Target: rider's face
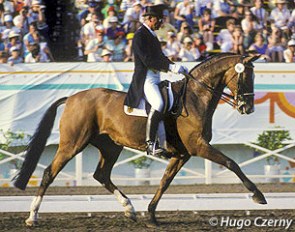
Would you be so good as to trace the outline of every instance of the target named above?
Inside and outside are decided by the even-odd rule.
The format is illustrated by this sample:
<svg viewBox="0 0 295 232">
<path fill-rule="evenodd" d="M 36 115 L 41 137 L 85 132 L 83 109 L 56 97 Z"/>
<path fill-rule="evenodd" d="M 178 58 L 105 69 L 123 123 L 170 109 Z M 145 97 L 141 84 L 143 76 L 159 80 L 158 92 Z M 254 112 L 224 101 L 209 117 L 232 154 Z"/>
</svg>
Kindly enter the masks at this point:
<svg viewBox="0 0 295 232">
<path fill-rule="evenodd" d="M 151 29 L 154 30 L 158 30 L 161 26 L 163 22 L 164 21 L 160 18 L 156 17 L 153 17 L 150 19 L 151 23 Z"/>
</svg>

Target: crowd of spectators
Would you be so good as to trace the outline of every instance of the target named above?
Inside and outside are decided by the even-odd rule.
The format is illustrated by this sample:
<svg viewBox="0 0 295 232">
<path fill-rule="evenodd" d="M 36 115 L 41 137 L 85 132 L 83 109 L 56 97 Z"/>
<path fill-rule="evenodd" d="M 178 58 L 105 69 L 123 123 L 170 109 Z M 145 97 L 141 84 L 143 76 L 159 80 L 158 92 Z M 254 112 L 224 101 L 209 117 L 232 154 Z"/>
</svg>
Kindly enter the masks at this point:
<svg viewBox="0 0 295 232">
<path fill-rule="evenodd" d="M 223 52 L 231 52 L 239 54 L 261 54 L 263 59 L 269 62 L 295 62 L 295 17 L 294 2 L 290 0 L 270 0 L 266 3 L 261 0 L 72 0 L 74 4 L 80 32 L 77 39 L 77 55 L 79 60 L 88 62 L 133 61 L 132 40 L 135 32 L 142 25 L 142 17 L 146 6 L 154 4 L 164 4 L 168 7 L 164 12 L 164 24 L 156 33 L 161 43 L 164 54 L 174 61 L 199 61 L 214 53 Z M 46 6 L 42 0 L 0 0 L 0 63 L 8 63 L 12 65 L 17 63 L 46 62 L 55 61 L 48 46 L 49 38 L 47 21 L 45 17 Z"/>
<path fill-rule="evenodd" d="M 0 63 L 8 63 L 12 65 L 20 63 L 27 63 L 44 62 L 55 61 L 47 44 L 48 40 L 48 26 L 46 22 L 45 13 L 44 14 L 46 7 L 42 4 L 41 0 L 10 0 L 12 1 L 4 0 L 0 0 Z"/>
<path fill-rule="evenodd" d="M 164 54 L 174 61 L 197 61 L 205 58 L 212 53 L 221 52 L 231 52 L 239 54 L 261 54 L 261 60 L 271 62 L 295 62 L 295 17 L 294 2 L 283 0 L 271 0 L 266 3 L 261 0 L 238 1 L 230 0 L 148 0 L 124 0 L 120 1 L 112 0 L 105 2 L 101 0 L 76 0 L 76 7 L 79 11 L 77 15 L 81 28 L 79 42 L 79 53 L 82 61 L 84 55 L 89 62 L 105 60 L 102 56 L 107 53 L 109 61 L 132 61 L 132 39 L 135 32 L 142 22 L 141 16 L 144 12 L 145 6 L 153 4 L 165 4 L 169 7 L 164 12 L 164 24 L 156 33 L 161 44 Z M 88 29 L 90 25 L 93 29 L 91 34 Z M 95 20 L 91 17 L 96 14 Z"/>
</svg>

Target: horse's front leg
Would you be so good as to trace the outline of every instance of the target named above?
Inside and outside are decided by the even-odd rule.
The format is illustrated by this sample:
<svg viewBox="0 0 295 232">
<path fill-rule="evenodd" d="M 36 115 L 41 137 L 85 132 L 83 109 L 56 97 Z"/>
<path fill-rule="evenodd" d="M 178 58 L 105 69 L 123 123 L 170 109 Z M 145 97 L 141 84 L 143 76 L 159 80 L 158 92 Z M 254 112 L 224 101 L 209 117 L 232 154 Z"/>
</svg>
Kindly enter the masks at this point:
<svg viewBox="0 0 295 232">
<path fill-rule="evenodd" d="M 169 163 L 160 182 L 160 185 L 156 193 L 153 198 L 148 207 L 148 211 L 150 218 L 150 222 L 155 225 L 158 225 L 155 215 L 155 211 L 158 204 L 163 194 L 168 188 L 175 176 L 182 167 L 190 158 L 190 157 L 187 153 L 185 156 L 172 158 Z"/>
<path fill-rule="evenodd" d="M 260 204 L 267 204 L 267 202 L 264 196 L 261 192 L 252 181 L 251 182 L 248 178 L 242 171 L 238 164 L 233 160 L 224 155 L 223 153 L 216 149 L 206 142 L 201 140 L 198 144 L 194 144 L 194 146 L 189 146 L 187 147 L 191 155 L 197 155 L 207 159 L 224 166 L 236 174 L 240 179 L 246 188 L 254 194 L 252 197 L 253 201 Z"/>
</svg>

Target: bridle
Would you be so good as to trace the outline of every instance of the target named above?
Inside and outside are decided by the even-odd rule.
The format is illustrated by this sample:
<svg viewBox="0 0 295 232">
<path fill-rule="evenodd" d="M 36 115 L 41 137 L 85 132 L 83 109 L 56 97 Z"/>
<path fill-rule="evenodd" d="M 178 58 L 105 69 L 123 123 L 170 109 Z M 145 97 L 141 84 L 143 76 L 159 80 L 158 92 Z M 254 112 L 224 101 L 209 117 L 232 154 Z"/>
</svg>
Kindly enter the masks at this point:
<svg viewBox="0 0 295 232">
<path fill-rule="evenodd" d="M 189 73 L 184 73 L 182 74 L 186 77 L 185 86 L 187 85 L 187 80 L 190 79 L 204 87 L 206 89 L 210 91 L 213 95 L 217 96 L 221 96 L 221 98 L 220 99 L 231 106 L 235 107 L 238 106 L 237 100 L 240 98 L 254 96 L 254 92 L 250 93 L 249 92 L 243 93 L 241 90 L 242 83 L 243 77 L 245 70 L 241 72 L 237 72 L 237 70 L 236 70 L 238 77 L 237 91 L 235 95 L 233 95 L 226 93 L 227 92 L 217 90 L 203 82 L 196 79 Z M 245 68 L 245 67 L 253 69 L 255 67 L 250 63 L 251 64 L 247 63 L 245 65 L 242 61 L 242 63 L 237 63 L 246 69 Z M 228 86 L 229 82 L 231 82 L 236 74 L 235 72 L 234 74 L 230 79 L 226 85 Z M 238 65 L 234 66 L 237 67 L 237 66 Z"/>
</svg>

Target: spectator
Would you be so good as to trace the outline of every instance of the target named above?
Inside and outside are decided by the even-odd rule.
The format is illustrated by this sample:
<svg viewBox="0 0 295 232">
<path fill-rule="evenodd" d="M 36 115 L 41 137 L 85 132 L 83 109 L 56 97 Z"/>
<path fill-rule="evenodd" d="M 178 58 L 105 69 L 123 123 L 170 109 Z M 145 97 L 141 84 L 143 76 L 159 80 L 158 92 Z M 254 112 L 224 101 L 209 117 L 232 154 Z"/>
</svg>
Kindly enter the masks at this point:
<svg viewBox="0 0 295 232">
<path fill-rule="evenodd" d="M 237 54 L 244 54 L 243 40 L 244 42 L 243 34 L 242 30 L 240 26 L 235 26 L 235 28 L 232 35 L 233 39 L 233 47 L 232 51 Z"/>
<path fill-rule="evenodd" d="M 19 53 L 22 54 L 22 43 L 20 41 L 20 34 L 16 33 L 15 31 L 11 31 L 9 34 L 8 39 L 9 37 L 9 41 L 6 45 L 6 52 L 10 55 L 11 55 L 10 51 L 12 47 L 17 48 Z"/>
<path fill-rule="evenodd" d="M 29 8 L 28 6 L 24 6 L 21 10 L 19 15 L 15 16 L 13 20 L 14 23 L 16 27 L 17 27 L 22 30 L 21 31 L 23 35 L 27 34 L 29 31 L 29 25 L 33 22 L 33 18 L 31 18 L 29 12 Z"/>
<path fill-rule="evenodd" d="M 249 48 L 250 51 L 254 51 L 258 54 L 262 55 L 265 59 L 265 60 L 270 61 L 269 53 L 268 49 L 268 45 L 265 41 L 265 38 L 264 38 L 262 33 L 258 32 L 255 37 L 254 42 Z"/>
<path fill-rule="evenodd" d="M 245 17 L 241 22 L 241 26 L 244 33 L 244 43 L 243 43 L 245 48 L 248 49 L 250 45 L 254 42 L 254 38 L 257 31 L 259 27 L 258 26 L 257 22 L 254 20 L 252 12 L 248 10 L 246 10 L 245 13 Z"/>
<path fill-rule="evenodd" d="M 0 0 L 0 3 L 2 3 L 3 11 L 4 12 L 7 14 L 7 13 L 11 15 L 14 15 L 15 11 L 15 9 L 13 1 L 5 0 Z"/>
<path fill-rule="evenodd" d="M 107 36 L 109 40 L 114 40 L 116 36 L 117 32 L 123 32 L 124 34 L 124 29 L 120 26 L 118 24 L 118 18 L 115 16 L 113 16 L 109 18 L 109 24 L 111 25 L 110 27 L 106 29 L 106 36 Z"/>
<path fill-rule="evenodd" d="M 127 10 L 127 9 L 132 8 L 132 6 L 134 2 L 133 0 L 122 0 L 121 4 L 120 5 L 120 10 L 125 13 Z"/>
<path fill-rule="evenodd" d="M 285 0 L 276 0 L 276 7 L 271 11 L 270 15 L 270 19 L 277 27 L 286 32 L 289 18 L 291 17 L 290 11 L 287 9 L 286 5 L 287 1 Z"/>
<path fill-rule="evenodd" d="M 115 39 L 108 42 L 109 50 L 112 51 L 112 61 L 120 62 L 124 61 L 125 57 L 126 57 L 125 50 L 125 43 L 123 40 L 124 36 L 124 32 L 120 31 L 116 33 L 115 38 Z"/>
<path fill-rule="evenodd" d="M 7 63 L 8 55 L 5 51 L 0 51 L 0 63 L 2 64 Z"/>
<path fill-rule="evenodd" d="M 200 33 L 196 33 L 195 35 L 194 33 L 193 40 L 193 46 L 198 49 L 201 55 L 200 59 L 204 59 L 208 56 L 207 51 L 208 49 L 210 52 L 211 48 L 207 49 L 207 47 L 203 39 L 203 37 Z"/>
<path fill-rule="evenodd" d="M 99 19 L 98 15 L 92 13 L 90 22 L 86 23 L 83 28 L 82 31 L 82 40 L 85 46 L 92 38 L 93 40 L 96 36 L 96 34 L 95 29 L 97 25 L 101 25 L 101 21 Z"/>
<path fill-rule="evenodd" d="M 12 31 L 18 32 L 19 30 L 18 28 L 13 25 L 13 19 L 11 15 L 10 14 L 6 14 L 4 17 L 4 26 L 2 30 L 7 32 L 5 32 L 7 36 L 7 38 L 10 32 L 10 31 L 14 30 Z"/>
<path fill-rule="evenodd" d="M 107 14 L 108 15 L 104 18 L 103 23 L 104 28 L 108 28 L 112 25 L 109 23 L 109 19 L 115 16 L 117 16 L 116 13 L 115 8 L 112 6 L 111 5 L 108 9 Z"/>
<path fill-rule="evenodd" d="M 109 11 L 118 12 L 119 12 L 119 8 L 117 4 L 116 4 L 114 0 L 107 0 L 105 5 L 103 9 L 102 10 L 103 15 L 104 19 L 108 17 L 109 15 Z M 113 16 L 117 16 L 116 12 L 114 15 L 110 15 Z M 105 28 L 107 28 L 106 26 Z"/>
<path fill-rule="evenodd" d="M 179 43 L 182 43 L 185 37 L 189 37 L 191 36 L 193 32 L 188 23 L 187 22 L 183 22 L 181 25 L 180 31 L 177 34 L 177 40 L 181 42 Z"/>
<path fill-rule="evenodd" d="M 273 26 L 271 35 L 268 39 L 268 45 L 269 55 L 272 62 L 283 62 L 284 60 L 283 55 L 284 47 L 282 43 L 283 41 L 282 31 L 274 25 Z"/>
<path fill-rule="evenodd" d="M 295 61 L 295 40 L 293 39 L 291 39 L 288 43 L 288 47 L 283 53 L 285 62 L 288 63 L 294 63 Z"/>
<path fill-rule="evenodd" d="M 211 9 L 205 9 L 201 18 L 198 22 L 199 28 L 199 32 L 203 35 L 203 39 L 206 44 L 208 48 L 209 46 L 211 51 L 213 48 L 214 37 L 213 33 L 215 28 L 215 21 L 211 16 Z"/>
<path fill-rule="evenodd" d="M 167 47 L 170 49 L 176 50 L 177 54 L 180 51 L 181 47 L 181 43 L 177 40 L 175 32 L 171 31 L 170 30 L 167 34 L 168 39 L 167 42 Z"/>
<path fill-rule="evenodd" d="M 201 56 L 199 50 L 195 47 L 193 47 L 193 42 L 191 38 L 189 37 L 185 37 L 185 39 L 183 41 L 183 45 L 178 55 L 178 57 L 181 61 L 185 61 L 190 62 L 198 60 L 200 57 Z"/>
<path fill-rule="evenodd" d="M 46 54 L 48 58 L 49 58 L 51 62 L 54 62 L 54 59 L 52 54 L 45 39 L 44 38 L 37 30 L 34 34 L 33 32 L 33 36 L 35 43 L 39 44 L 40 48 L 41 51 Z"/>
<path fill-rule="evenodd" d="M 9 63 L 12 67 L 15 64 L 23 63 L 23 59 L 20 55 L 20 51 L 18 47 L 16 46 L 14 46 L 10 48 L 10 51 L 9 51 L 11 55 L 10 56 L 8 59 L 7 63 Z"/>
<path fill-rule="evenodd" d="M 134 34 L 135 33 L 128 33 L 126 37 L 127 43 L 125 50 L 126 58 L 125 56 L 124 62 L 134 61 L 133 50 L 132 45 Z"/>
<path fill-rule="evenodd" d="M 100 25 L 99 24 L 96 28 L 96 38 L 89 41 L 86 46 L 85 49 L 84 54 L 87 55 L 87 62 L 97 62 L 102 61 L 101 55 L 103 50 L 106 48 L 106 44 L 104 40 L 104 30 L 102 26 Z"/>
<path fill-rule="evenodd" d="M 142 5 L 141 5 L 140 1 L 135 1 L 132 5 L 132 7 L 127 9 L 125 13 L 123 21 L 123 25 L 128 25 L 131 23 L 137 22 L 141 22 L 141 17 L 143 13 Z M 129 27 L 131 26 L 127 26 Z M 129 32 L 128 30 L 127 32 Z"/>
<path fill-rule="evenodd" d="M 258 23 L 257 28 L 258 30 L 262 31 L 262 30 L 267 28 L 268 14 L 268 13 L 263 7 L 263 0 L 254 0 L 254 5 L 250 10 L 254 16 L 255 16 Z"/>
<path fill-rule="evenodd" d="M 245 4 L 244 6 L 243 1 L 238 2 L 235 6 L 235 9 L 233 10 L 232 15 L 235 19 L 236 26 L 237 25 L 241 25 L 241 21 L 245 18 Z"/>
<path fill-rule="evenodd" d="M 176 21 L 176 27 L 179 32 L 183 22 L 187 22 L 190 27 L 192 28 L 194 27 L 193 16 L 193 10 L 194 8 L 192 4 L 191 5 L 191 0 L 183 0 L 183 2 L 179 2 L 176 6 L 174 13 L 174 17 Z"/>
<path fill-rule="evenodd" d="M 25 63 L 36 63 L 49 62 L 49 60 L 46 54 L 40 50 L 40 47 L 38 43 L 35 43 L 31 45 L 30 53 L 25 57 Z"/>
<path fill-rule="evenodd" d="M 99 20 L 103 19 L 103 16 L 101 12 L 101 8 L 98 2 L 94 1 L 95 0 L 91 0 L 89 1 L 88 2 L 88 8 L 80 13 L 79 15 L 78 13 L 78 18 L 81 26 L 84 26 L 87 22 L 86 18 L 87 18 L 89 14 L 91 15 L 95 14 Z"/>
<path fill-rule="evenodd" d="M 30 17 L 31 17 L 33 22 L 36 22 L 37 28 L 38 30 L 45 39 L 47 41 L 49 41 L 48 33 L 49 29 L 47 23 L 46 24 L 45 11 L 46 6 L 42 5 L 40 0 L 33 0 L 32 3 L 31 8 L 31 12 Z"/>
<path fill-rule="evenodd" d="M 216 41 L 218 45 L 219 45 L 222 52 L 229 52 L 232 50 L 233 46 L 233 37 L 232 35 L 235 28 L 235 21 L 232 19 L 230 19 L 226 21 L 226 29 L 223 29 L 221 30 L 216 38 Z"/>
<path fill-rule="evenodd" d="M 36 42 L 33 36 L 34 33 L 37 32 L 37 28 L 35 23 L 31 23 L 29 27 L 29 32 L 23 37 L 24 49 L 24 57 L 26 57 L 26 56 L 29 52 L 30 45 L 35 43 Z"/>
<path fill-rule="evenodd" d="M 177 59 L 178 53 L 172 48 L 167 46 L 167 41 L 163 38 L 159 38 L 159 39 L 161 46 L 161 47 L 163 54 L 171 60 L 173 61 L 177 61 Z"/>
<path fill-rule="evenodd" d="M 227 0 L 216 0 L 213 2 L 212 13 L 214 18 L 221 17 L 231 16 L 231 5 L 233 5 L 233 3 L 231 1 Z"/>
<path fill-rule="evenodd" d="M 5 51 L 5 46 L 6 48 L 4 41 L 2 37 L 2 33 L 0 33 L 0 52 Z"/>
<path fill-rule="evenodd" d="M 168 38 L 167 36 L 169 31 L 174 31 L 172 32 L 177 33 L 177 29 L 171 24 L 169 22 L 169 17 L 164 17 L 163 20 L 163 22 L 158 30 L 155 31 L 156 34 L 158 38 L 162 38 L 166 40 L 167 42 Z"/>
<path fill-rule="evenodd" d="M 195 3 L 194 6 L 195 16 L 197 17 L 201 17 L 203 14 L 205 9 L 211 9 L 213 5 L 214 0 L 198 0 L 193 2 Z"/>
<path fill-rule="evenodd" d="M 107 49 L 103 49 L 102 54 L 101 52 L 101 56 L 102 62 L 111 62 L 112 60 L 112 53 Z"/>
</svg>

